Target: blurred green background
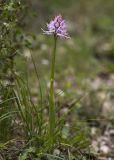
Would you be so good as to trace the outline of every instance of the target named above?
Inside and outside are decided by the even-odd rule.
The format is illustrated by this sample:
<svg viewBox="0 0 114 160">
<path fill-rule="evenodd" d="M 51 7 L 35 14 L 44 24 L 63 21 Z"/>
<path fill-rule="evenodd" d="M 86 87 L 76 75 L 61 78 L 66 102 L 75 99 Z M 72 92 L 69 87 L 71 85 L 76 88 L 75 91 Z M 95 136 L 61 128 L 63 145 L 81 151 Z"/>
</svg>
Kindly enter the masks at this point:
<svg viewBox="0 0 114 160">
<path fill-rule="evenodd" d="M 114 17 L 114 0 L 68 0 L 70 1 L 62 0 L 24 0 L 21 2 L 25 5 L 20 5 L 19 2 L 13 6 L 13 1 L 8 1 L 5 6 L 5 11 L 1 19 L 1 33 L 3 37 L 1 35 L 1 50 L 3 53 L 1 60 L 3 67 L 0 71 L 3 79 L 3 92 L 1 89 L 0 91 L 4 96 L 5 100 L 11 96 L 10 90 L 7 91 L 7 85 L 9 90 L 14 87 L 13 84 L 15 77 L 11 76 L 15 73 L 18 78 L 18 75 L 28 83 L 25 83 L 29 86 L 34 104 L 39 103 L 39 84 L 31 57 L 32 54 L 40 78 L 41 86 L 43 90 L 43 98 L 44 106 L 47 107 L 47 98 L 49 86 L 51 62 L 53 47 L 53 36 L 44 35 L 41 28 L 45 30 L 47 29 L 46 24 L 57 15 L 61 14 L 67 22 L 68 30 L 71 39 L 65 40 L 58 39 L 57 47 L 55 79 L 55 94 L 58 114 L 67 112 L 70 108 L 70 106 L 74 106 L 74 112 L 69 115 L 68 122 L 73 123 L 78 127 L 78 120 L 80 126 L 89 132 L 90 131 L 89 136 L 85 136 L 85 138 L 90 137 L 92 141 L 98 142 L 98 147 L 103 140 L 99 141 L 99 137 L 102 139 L 109 132 L 110 128 L 114 126 Z M 6 126 L 8 132 L 10 131 L 7 124 L 1 126 Z M 6 105 L 11 109 L 10 104 L 6 103 Z M 12 59 L 12 52 L 16 53 Z M 2 133 L 6 141 L 6 134 Z M 112 143 L 110 136 L 108 136 L 110 143 Z M 9 64 L 11 65 L 5 65 L 5 61 Z M 4 52 L 4 43 L 6 47 Z M 8 92 L 8 96 L 6 97 L 6 92 Z M 6 70 L 4 72 L 4 65 Z M 85 126 L 82 125 L 83 121 Z M 3 112 L 7 113 L 7 110 Z M 10 121 L 7 122 L 11 124 Z"/>
<path fill-rule="evenodd" d="M 62 14 L 67 21 L 68 29 L 71 39 L 69 40 L 59 40 L 58 43 L 57 53 L 56 70 L 56 79 L 57 83 L 59 83 L 63 90 L 69 88 L 70 91 L 75 90 L 77 93 L 77 86 L 80 90 L 80 87 L 88 88 L 88 81 L 93 79 L 97 76 L 107 76 L 114 71 L 114 67 L 113 63 L 114 59 L 114 36 L 113 38 L 114 30 L 114 23 L 113 19 L 114 11 L 113 13 L 114 5 L 114 0 L 107 1 L 109 0 L 92 0 L 94 1 L 89 0 L 83 1 L 85 0 L 70 0 L 72 1 L 58 0 L 55 1 L 51 0 L 43 1 L 39 0 L 37 1 L 35 0 L 27 3 L 28 7 L 26 19 L 25 24 L 25 31 L 28 35 L 27 39 L 26 39 L 28 46 L 32 48 L 32 53 L 39 68 L 41 76 L 48 80 L 49 76 L 50 67 L 51 53 L 53 45 L 53 37 L 49 36 L 43 35 L 41 28 L 46 29 L 46 23 L 50 21 L 54 16 L 58 14 Z M 24 49 L 24 55 L 29 57 L 29 49 Z M 18 58 L 17 65 L 23 69 L 25 68 L 21 63 L 21 66 Z M 28 69 L 32 70 L 31 64 Z M 33 76 L 31 76 L 33 80 Z M 33 72 L 29 73 L 32 74 Z"/>
<path fill-rule="evenodd" d="M 30 52 L 33 55 L 39 74 L 44 92 L 44 96 L 47 92 L 47 87 L 49 86 L 50 68 L 53 46 L 53 37 L 51 36 L 43 35 L 41 28 L 46 29 L 46 25 L 55 15 L 60 14 L 66 19 L 69 33 L 72 39 L 66 40 L 58 40 L 57 49 L 56 65 L 55 86 L 57 96 L 56 99 L 57 99 L 59 95 L 59 101 L 73 100 L 85 94 L 88 94 L 81 105 L 83 115 L 87 115 L 86 119 L 87 118 L 99 117 L 99 115 L 112 114 L 114 110 L 113 105 L 114 83 L 114 35 L 114 22 L 113 18 L 114 14 L 114 0 L 107 1 L 109 0 L 72 0 L 68 1 L 64 0 L 55 0 L 57 1 L 49 0 L 45 1 L 37 0 L 32 1 L 28 1 L 27 5 L 27 9 L 24 29 L 26 34 L 25 38 L 26 44 L 30 49 L 23 47 L 23 53 L 21 57 L 17 57 L 16 62 L 17 70 L 26 78 L 28 76 L 34 97 L 34 101 L 38 93 L 38 85 L 37 80 L 32 62 L 31 63 Z M 108 107 L 105 107 L 106 103 L 108 103 Z M 85 114 L 85 107 L 87 112 Z"/>
</svg>

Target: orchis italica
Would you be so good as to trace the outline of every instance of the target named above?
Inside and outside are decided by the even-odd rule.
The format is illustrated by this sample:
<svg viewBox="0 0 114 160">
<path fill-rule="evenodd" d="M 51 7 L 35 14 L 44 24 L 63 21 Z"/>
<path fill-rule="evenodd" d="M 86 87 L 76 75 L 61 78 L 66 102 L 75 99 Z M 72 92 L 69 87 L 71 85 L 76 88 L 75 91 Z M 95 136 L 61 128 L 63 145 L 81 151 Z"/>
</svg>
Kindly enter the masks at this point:
<svg viewBox="0 0 114 160">
<path fill-rule="evenodd" d="M 58 37 L 63 38 L 70 38 L 67 31 L 67 27 L 66 22 L 61 15 L 59 15 L 55 17 L 54 20 L 50 21 L 49 25 L 48 23 L 47 26 L 48 30 L 46 31 L 43 30 L 44 34 L 51 35 L 53 34 Z"/>
<path fill-rule="evenodd" d="M 59 38 L 57 37 L 63 38 L 65 39 L 70 38 L 68 34 L 65 20 L 63 19 L 61 15 L 59 15 L 55 17 L 54 20 L 53 20 L 48 24 L 47 25 L 48 30 L 46 31 L 45 31 L 42 29 L 44 33 L 45 34 L 49 35 L 53 35 L 54 37 L 54 48 L 52 57 L 51 74 L 50 79 L 50 83 L 49 100 L 49 131 L 50 143 L 52 147 L 53 147 L 53 146 L 55 142 L 55 132 L 56 122 L 55 105 L 54 88 L 54 83 L 55 67 L 56 51 L 57 38 Z"/>
</svg>

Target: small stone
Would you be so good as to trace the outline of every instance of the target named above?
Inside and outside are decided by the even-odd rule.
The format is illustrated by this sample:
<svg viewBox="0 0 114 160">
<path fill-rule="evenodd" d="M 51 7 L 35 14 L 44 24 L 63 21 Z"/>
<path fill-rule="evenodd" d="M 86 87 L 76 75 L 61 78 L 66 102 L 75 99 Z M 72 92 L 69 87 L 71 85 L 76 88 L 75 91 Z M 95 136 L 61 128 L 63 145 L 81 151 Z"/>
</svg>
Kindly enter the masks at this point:
<svg viewBox="0 0 114 160">
<path fill-rule="evenodd" d="M 91 134 L 92 136 L 96 135 L 97 129 L 96 127 L 92 127 L 91 130 Z"/>
<path fill-rule="evenodd" d="M 61 155 L 60 154 L 60 150 L 59 149 L 55 149 L 53 154 L 57 156 Z"/>
<path fill-rule="evenodd" d="M 110 150 L 108 146 L 104 145 L 100 147 L 100 152 L 101 150 L 104 154 L 108 154 Z"/>
</svg>

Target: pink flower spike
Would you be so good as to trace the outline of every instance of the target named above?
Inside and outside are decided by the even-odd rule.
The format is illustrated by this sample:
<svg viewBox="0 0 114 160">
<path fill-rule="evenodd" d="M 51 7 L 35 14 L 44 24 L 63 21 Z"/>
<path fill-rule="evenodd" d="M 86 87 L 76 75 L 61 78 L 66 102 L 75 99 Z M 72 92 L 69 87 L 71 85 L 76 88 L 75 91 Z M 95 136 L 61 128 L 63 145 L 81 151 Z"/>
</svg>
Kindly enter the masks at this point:
<svg viewBox="0 0 114 160">
<path fill-rule="evenodd" d="M 62 16 L 60 15 L 57 16 L 53 19 L 55 20 L 50 21 L 49 25 L 48 23 L 47 26 L 48 30 L 46 31 L 45 32 L 42 28 L 44 34 L 51 35 L 56 35 L 56 36 L 61 38 L 64 39 L 70 38 L 69 33 L 68 35 L 66 23 Z"/>
</svg>

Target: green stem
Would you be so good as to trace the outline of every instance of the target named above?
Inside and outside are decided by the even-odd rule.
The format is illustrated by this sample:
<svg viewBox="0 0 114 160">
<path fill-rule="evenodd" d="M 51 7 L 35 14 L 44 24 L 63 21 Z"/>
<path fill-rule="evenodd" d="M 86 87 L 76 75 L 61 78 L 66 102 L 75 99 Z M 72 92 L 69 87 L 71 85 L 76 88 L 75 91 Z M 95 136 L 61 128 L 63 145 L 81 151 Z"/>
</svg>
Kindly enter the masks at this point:
<svg viewBox="0 0 114 160">
<path fill-rule="evenodd" d="M 56 50 L 57 37 L 55 34 L 54 39 L 54 47 L 52 61 L 51 70 L 50 85 L 49 101 L 49 106 L 50 104 L 49 109 L 49 123 L 50 127 L 49 125 L 50 129 L 49 131 L 50 137 L 50 142 L 53 147 L 54 143 L 54 137 L 55 123 L 55 107 L 54 92 L 54 81 L 55 67 Z"/>
</svg>

